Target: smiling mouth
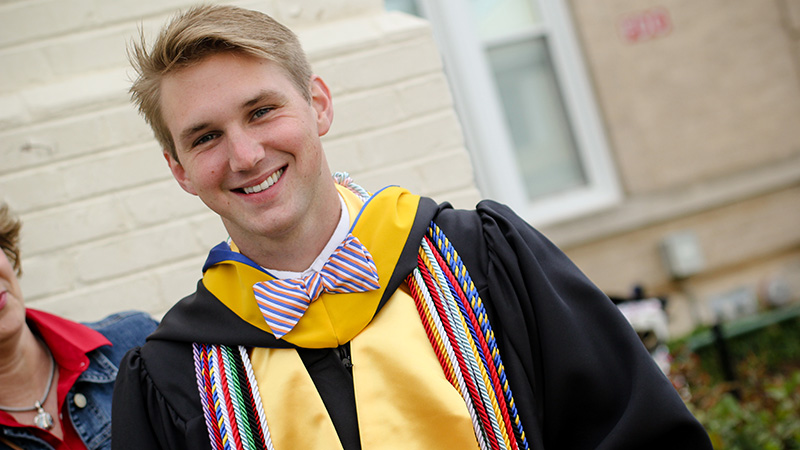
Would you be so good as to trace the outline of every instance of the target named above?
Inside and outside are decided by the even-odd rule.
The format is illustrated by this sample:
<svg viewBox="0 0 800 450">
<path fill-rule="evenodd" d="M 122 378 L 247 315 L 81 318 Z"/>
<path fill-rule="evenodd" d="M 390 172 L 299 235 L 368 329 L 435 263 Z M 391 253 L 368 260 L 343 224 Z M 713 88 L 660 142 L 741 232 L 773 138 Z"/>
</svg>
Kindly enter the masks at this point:
<svg viewBox="0 0 800 450">
<path fill-rule="evenodd" d="M 267 189 L 276 183 L 282 175 L 284 171 L 284 168 L 281 168 L 268 177 L 265 181 L 257 185 L 243 188 L 242 191 L 246 194 L 252 194 L 260 192 Z"/>
</svg>

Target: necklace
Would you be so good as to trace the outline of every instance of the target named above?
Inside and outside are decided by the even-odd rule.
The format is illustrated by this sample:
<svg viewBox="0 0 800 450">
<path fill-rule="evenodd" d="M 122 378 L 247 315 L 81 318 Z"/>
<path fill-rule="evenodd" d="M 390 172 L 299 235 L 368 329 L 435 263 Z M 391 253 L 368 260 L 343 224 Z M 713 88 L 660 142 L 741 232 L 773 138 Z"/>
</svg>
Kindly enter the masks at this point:
<svg viewBox="0 0 800 450">
<path fill-rule="evenodd" d="M 42 406 L 49 395 L 56 370 L 56 366 L 54 358 L 47 345 L 44 345 L 50 359 L 51 365 L 51 370 L 44 394 L 41 400 L 35 402 L 34 406 L 21 408 L 17 407 L 10 407 L 0 406 L 0 410 L 8 412 L 24 412 L 36 410 L 37 414 L 34 420 L 35 425 L 40 428 L 46 430 L 50 430 L 53 426 L 54 422 L 52 417 Z"/>
</svg>

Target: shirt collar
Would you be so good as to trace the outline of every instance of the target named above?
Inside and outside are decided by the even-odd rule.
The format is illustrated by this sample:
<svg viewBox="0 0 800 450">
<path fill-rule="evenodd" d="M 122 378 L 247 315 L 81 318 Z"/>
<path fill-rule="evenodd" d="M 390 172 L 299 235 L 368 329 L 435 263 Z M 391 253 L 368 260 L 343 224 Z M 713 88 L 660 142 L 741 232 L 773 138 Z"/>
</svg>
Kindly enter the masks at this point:
<svg viewBox="0 0 800 450">
<path fill-rule="evenodd" d="M 26 307 L 26 317 L 29 323 L 50 349 L 55 359 L 62 368 L 82 372 L 87 368 L 88 360 L 86 354 L 102 346 L 112 344 L 101 333 L 86 326 L 52 314 Z"/>
</svg>

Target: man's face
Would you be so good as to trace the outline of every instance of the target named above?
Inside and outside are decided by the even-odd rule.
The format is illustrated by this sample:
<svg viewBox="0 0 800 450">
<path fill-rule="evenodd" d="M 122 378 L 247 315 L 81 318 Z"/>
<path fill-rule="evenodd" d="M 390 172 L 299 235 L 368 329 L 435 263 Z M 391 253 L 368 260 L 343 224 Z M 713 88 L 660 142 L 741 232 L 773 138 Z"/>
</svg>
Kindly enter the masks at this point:
<svg viewBox="0 0 800 450">
<path fill-rule="evenodd" d="M 178 161 L 165 153 L 174 176 L 184 190 L 199 197 L 205 204 L 219 215 L 235 242 L 263 238 L 278 239 L 314 225 L 319 215 L 330 210 L 323 202 L 329 202 L 331 195 L 322 195 L 334 187 L 319 138 L 328 131 L 332 120 L 332 107 L 329 91 L 321 79 L 314 77 L 310 80 L 312 99 L 310 104 L 297 90 L 283 70 L 273 62 L 237 53 L 222 53 L 205 58 L 199 63 L 166 76 L 161 85 L 161 104 L 165 122 L 175 143 Z"/>
</svg>

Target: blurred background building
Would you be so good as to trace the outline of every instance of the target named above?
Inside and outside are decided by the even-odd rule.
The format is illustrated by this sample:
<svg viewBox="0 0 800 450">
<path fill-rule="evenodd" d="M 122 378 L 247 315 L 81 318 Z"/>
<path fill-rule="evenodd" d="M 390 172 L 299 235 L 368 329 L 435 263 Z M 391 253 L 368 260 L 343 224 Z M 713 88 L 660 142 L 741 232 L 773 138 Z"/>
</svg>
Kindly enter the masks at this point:
<svg viewBox="0 0 800 450">
<path fill-rule="evenodd" d="M 612 296 L 627 296 L 636 284 L 652 295 L 665 296 L 672 335 L 688 333 L 693 327 L 797 301 L 800 296 L 800 73 L 800 0 L 749 1 L 515 0 L 266 0 L 225 2 L 265 11 L 296 30 L 315 68 L 332 87 L 336 114 L 332 133 L 324 141 L 333 170 L 345 170 L 370 191 L 393 183 L 466 209 L 485 196 L 508 204 L 560 246 L 595 283 Z M 215 216 L 175 184 L 148 128 L 127 100 L 130 74 L 124 47 L 141 29 L 148 36 L 189 0 L 3 0 L 0 4 L 0 196 L 23 216 L 23 285 L 29 305 L 82 320 L 122 309 L 139 308 L 158 315 L 193 289 L 208 248 L 227 237 Z"/>
</svg>

